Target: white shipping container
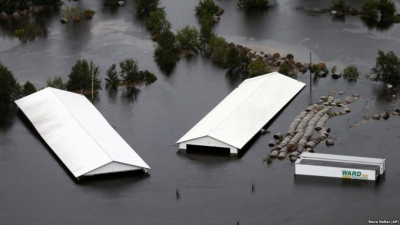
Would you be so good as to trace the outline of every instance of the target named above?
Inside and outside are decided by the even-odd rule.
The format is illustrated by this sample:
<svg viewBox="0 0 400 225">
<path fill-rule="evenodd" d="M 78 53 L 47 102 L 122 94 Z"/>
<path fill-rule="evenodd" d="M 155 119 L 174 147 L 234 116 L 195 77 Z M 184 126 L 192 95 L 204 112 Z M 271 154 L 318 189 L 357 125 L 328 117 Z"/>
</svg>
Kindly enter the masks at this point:
<svg viewBox="0 0 400 225">
<path fill-rule="evenodd" d="M 331 161 L 317 160 L 305 159 L 299 158 L 295 163 L 295 174 L 298 175 L 319 176 L 324 177 L 340 178 L 347 179 L 370 180 L 376 180 L 379 174 L 379 166 L 375 165 L 360 164 L 356 164 L 343 162 L 335 162 Z"/>
<path fill-rule="evenodd" d="M 299 157 L 299 158 L 306 159 L 321 160 L 328 161 L 340 162 L 349 163 L 361 164 L 372 165 L 376 165 L 380 167 L 380 174 L 382 175 L 385 171 L 385 159 L 375 158 L 364 157 L 352 156 L 341 155 L 327 154 L 317 153 L 303 152 Z"/>
</svg>

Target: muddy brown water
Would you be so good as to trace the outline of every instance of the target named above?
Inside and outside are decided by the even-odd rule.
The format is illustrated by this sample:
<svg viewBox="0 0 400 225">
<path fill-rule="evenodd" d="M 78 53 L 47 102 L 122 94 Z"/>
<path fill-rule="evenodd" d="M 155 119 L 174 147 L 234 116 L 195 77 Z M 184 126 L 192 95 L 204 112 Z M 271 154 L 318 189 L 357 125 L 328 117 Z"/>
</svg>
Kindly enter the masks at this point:
<svg viewBox="0 0 400 225">
<path fill-rule="evenodd" d="M 100 1 L 84 1 L 76 2 L 83 8 L 95 8 L 98 12 L 91 21 L 61 25 L 57 13 L 51 13 L 45 17 L 48 35 L 24 44 L 10 37 L 6 30 L 1 30 L 0 49 L 1 61 L 12 70 L 20 82 L 30 80 L 38 87 L 44 86 L 46 79 L 56 76 L 67 78 L 67 74 L 78 58 L 92 60 L 100 66 L 102 78 L 110 65 L 130 56 L 138 61 L 139 68 L 156 73 L 158 80 L 151 85 L 139 87 L 127 98 L 127 91 L 121 87 L 116 93 L 103 90 L 96 95 L 94 105 L 117 131 L 150 166 L 149 176 L 136 175 L 109 177 L 77 183 L 70 177 L 32 128 L 22 118 L 14 107 L 0 109 L 0 224 L 233 224 L 303 224 L 366 224 L 370 220 L 399 220 L 400 196 L 398 189 L 400 169 L 398 165 L 400 138 L 400 117 L 395 117 L 349 128 L 366 116 L 399 106 L 397 98 L 392 98 L 383 85 L 365 80 L 350 83 L 342 79 L 334 80 L 329 77 L 313 81 L 312 90 L 310 94 L 308 73 L 298 79 L 308 84 L 269 126 L 270 134 L 255 137 L 249 150 L 240 158 L 178 153 L 175 142 L 238 85 L 242 80 L 213 65 L 208 59 L 198 56 L 182 59 L 168 76 L 161 72 L 151 58 L 155 47 L 141 20 L 136 18 L 130 0 L 125 7 L 113 9 L 103 7 Z M 240 11 L 232 1 L 216 1 L 225 8 L 225 13 L 215 28 L 216 33 L 236 43 L 265 46 L 290 52 L 297 58 L 307 59 L 310 51 L 316 59 L 326 62 L 330 66 L 337 64 L 340 69 L 349 64 L 355 64 L 365 74 L 374 65 L 377 49 L 391 50 L 400 55 L 400 30 L 397 24 L 386 30 L 366 27 L 357 17 L 347 17 L 344 22 L 333 21 L 331 16 L 310 13 L 296 9 L 299 4 L 310 7 L 321 3 L 317 1 L 283 0 L 265 13 Z M 385 179 L 378 183 L 351 182 L 339 180 L 294 177 L 294 166 L 288 159 L 268 165 L 262 160 L 270 150 L 268 143 L 274 133 L 284 133 L 294 118 L 301 111 L 331 90 L 347 92 L 341 96 L 335 94 L 336 99 L 359 92 L 361 98 L 353 103 L 349 114 L 329 119 L 326 125 L 332 129 L 330 135 L 335 141 L 335 146 L 317 145 L 315 152 L 387 158 Z M 193 11 L 198 1 L 169 0 L 162 2 L 174 29 L 180 29 L 186 25 L 199 26 Z M 180 190 L 180 198 L 176 199 L 176 189 Z M 359 5 L 363 1 L 353 1 Z M 256 188 L 252 192 L 252 182 Z"/>
</svg>

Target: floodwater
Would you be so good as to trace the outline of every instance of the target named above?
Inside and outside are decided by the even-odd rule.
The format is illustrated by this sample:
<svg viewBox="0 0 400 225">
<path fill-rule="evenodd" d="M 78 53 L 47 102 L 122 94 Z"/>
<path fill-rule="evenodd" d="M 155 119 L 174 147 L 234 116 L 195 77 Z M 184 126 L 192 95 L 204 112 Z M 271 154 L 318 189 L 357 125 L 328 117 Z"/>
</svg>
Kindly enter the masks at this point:
<svg viewBox="0 0 400 225">
<path fill-rule="evenodd" d="M 6 29 L 0 30 L 0 48 L 1 62 L 9 68 L 21 83 L 30 80 L 38 87 L 45 86 L 45 80 L 58 75 L 65 78 L 78 58 L 92 60 L 100 66 L 102 78 L 111 64 L 130 57 L 138 61 L 140 70 L 146 69 L 156 74 L 159 79 L 151 85 L 141 87 L 130 98 L 122 88 L 116 94 L 103 90 L 94 99 L 94 105 L 117 131 L 151 167 L 149 175 L 112 176 L 80 183 L 76 183 L 31 127 L 21 116 L 15 107 L 1 107 L 0 115 L 0 224 L 216 224 L 292 224 L 367 224 L 369 220 L 399 220 L 400 194 L 398 190 L 400 170 L 398 165 L 400 138 L 400 116 L 373 122 L 351 128 L 349 126 L 372 114 L 399 107 L 397 94 L 388 96 L 383 85 L 363 80 L 348 82 L 342 79 L 334 80 L 329 77 L 313 81 L 310 93 L 308 73 L 298 78 L 308 85 L 279 115 L 267 128 L 273 133 L 254 138 L 248 151 L 240 158 L 178 153 L 175 142 L 240 83 L 240 79 L 213 65 L 209 59 L 198 56 L 181 60 L 170 74 L 164 74 L 151 59 L 155 46 L 141 19 L 136 18 L 131 0 L 124 7 L 112 9 L 102 6 L 101 1 L 80 0 L 69 4 L 80 4 L 81 8 L 95 8 L 99 13 L 90 21 L 60 25 L 57 11 L 43 18 L 47 27 L 46 36 L 27 43 L 12 38 Z M 216 1 L 227 10 L 215 28 L 216 33 L 235 43 L 264 46 L 294 54 L 295 59 L 306 61 L 312 51 L 314 60 L 326 62 L 330 66 L 337 64 L 340 70 L 349 64 L 357 65 L 362 73 L 368 73 L 374 64 L 378 49 L 400 53 L 400 27 L 396 24 L 384 29 L 367 27 L 358 17 L 346 17 L 345 21 L 337 21 L 327 14 L 317 15 L 297 7 L 328 6 L 328 2 L 297 0 L 282 0 L 265 13 L 237 10 L 236 1 Z M 285 132 L 290 123 L 299 112 L 331 90 L 345 91 L 347 95 L 334 97 L 340 98 L 353 93 L 361 93 L 361 98 L 350 106 L 353 112 L 327 121 L 336 144 L 330 148 L 322 144 L 315 148 L 315 152 L 386 158 L 386 176 L 379 183 L 345 182 L 341 180 L 294 178 L 294 166 L 288 159 L 268 165 L 262 161 L 270 149 L 267 145 L 274 132 Z M 199 27 L 193 11 L 198 1 L 169 0 L 162 2 L 174 31 L 187 25 Z M 359 7 L 363 1 L 357 0 L 354 6 Z M 176 199 L 176 189 L 180 190 L 180 198 Z M 255 192 L 250 188 L 255 183 Z"/>
</svg>

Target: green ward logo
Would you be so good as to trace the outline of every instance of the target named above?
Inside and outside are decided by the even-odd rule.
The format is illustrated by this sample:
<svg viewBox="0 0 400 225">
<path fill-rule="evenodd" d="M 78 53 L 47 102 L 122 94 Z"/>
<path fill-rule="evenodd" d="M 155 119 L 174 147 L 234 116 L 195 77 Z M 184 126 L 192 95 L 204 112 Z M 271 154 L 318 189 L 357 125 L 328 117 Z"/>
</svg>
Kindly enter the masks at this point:
<svg viewBox="0 0 400 225">
<path fill-rule="evenodd" d="M 363 173 L 359 171 L 343 170 L 342 171 L 342 178 L 349 179 L 368 179 L 368 174 L 361 174 Z"/>
</svg>

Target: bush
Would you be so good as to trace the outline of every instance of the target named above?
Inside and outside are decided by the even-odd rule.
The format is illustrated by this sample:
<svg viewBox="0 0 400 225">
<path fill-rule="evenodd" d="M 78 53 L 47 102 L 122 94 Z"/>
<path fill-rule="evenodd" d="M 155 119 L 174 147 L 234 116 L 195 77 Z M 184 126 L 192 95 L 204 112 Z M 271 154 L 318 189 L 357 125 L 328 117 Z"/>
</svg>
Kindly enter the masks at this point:
<svg viewBox="0 0 400 225">
<path fill-rule="evenodd" d="M 146 85 L 148 85 L 155 82 L 157 79 L 157 77 L 152 73 L 147 70 L 143 71 L 140 71 L 140 76 L 142 79 L 142 80 L 146 82 Z"/>
<path fill-rule="evenodd" d="M 269 7 L 269 1 L 267 0 L 238 0 L 237 6 L 242 8 L 246 8 L 251 9 L 249 8 L 260 9 L 265 9 Z"/>
<path fill-rule="evenodd" d="M 24 96 L 27 96 L 31 94 L 36 92 L 37 90 L 33 84 L 31 82 L 27 81 L 23 86 L 22 92 Z"/>
<path fill-rule="evenodd" d="M 204 23 L 206 24 L 202 24 L 200 31 L 199 42 L 200 42 L 200 46 L 202 50 L 206 50 L 207 46 L 212 38 L 216 36 L 212 31 L 212 28 L 210 24 Z"/>
<path fill-rule="evenodd" d="M 179 48 L 177 48 L 175 35 L 169 30 L 165 30 L 160 33 L 159 38 L 158 44 L 159 44 L 154 53 L 154 58 L 157 63 L 162 67 L 165 67 L 174 66 L 179 58 L 178 56 L 179 52 Z"/>
<path fill-rule="evenodd" d="M 17 81 L 14 77 L 12 73 L 7 67 L 0 63 L 0 103 L 7 103 L 15 100 L 21 97 L 22 96 L 22 92 L 21 87 Z"/>
<path fill-rule="evenodd" d="M 3 11 L 7 13 L 7 14 L 11 14 L 16 11 L 14 10 L 21 9 L 19 10 L 29 9 L 29 7 L 28 0 L 0 0 L 0 11 Z"/>
<path fill-rule="evenodd" d="M 248 66 L 250 62 L 251 61 L 249 57 L 247 57 L 245 52 L 239 52 L 239 50 L 235 47 L 229 47 L 227 55 L 227 60 L 226 67 L 227 65 L 228 69 L 232 69 L 241 72 L 248 72 Z"/>
<path fill-rule="evenodd" d="M 214 19 L 214 15 L 218 16 L 222 14 L 223 14 L 224 10 L 213 1 L 215 0 L 200 0 L 198 5 L 195 8 L 195 13 L 198 17 L 200 22 L 202 25 L 206 24 L 211 25 L 215 23 L 217 21 Z"/>
<path fill-rule="evenodd" d="M 334 74 L 335 74 L 337 70 L 337 66 L 335 64 L 331 69 L 331 73 Z"/>
<path fill-rule="evenodd" d="M 284 63 L 280 64 L 278 72 L 287 76 L 289 75 L 290 71 L 289 65 L 287 63 Z"/>
<path fill-rule="evenodd" d="M 346 12 L 350 10 L 350 6 L 347 5 L 344 0 L 335 0 L 332 3 L 332 7 L 331 5 L 330 9 L 333 10 L 339 11 Z"/>
<path fill-rule="evenodd" d="M 220 37 L 214 36 L 216 37 L 212 37 L 209 43 L 208 52 L 211 53 L 212 53 L 212 61 L 220 66 L 225 67 L 227 66 L 226 62 L 227 64 L 228 49 L 229 49 L 227 41 L 222 37 Z"/>
<path fill-rule="evenodd" d="M 374 20 L 378 19 L 378 14 L 379 12 L 377 8 L 377 4 L 376 0 L 367 0 L 362 7 L 360 12 L 360 16 L 363 18 L 367 19 Z"/>
<path fill-rule="evenodd" d="M 248 65 L 249 72 L 249 76 L 252 77 L 253 77 L 266 74 L 270 72 L 271 72 L 270 68 L 267 68 L 265 64 L 261 61 L 260 60 L 256 60 L 252 62 Z"/>
<path fill-rule="evenodd" d="M 392 19 L 396 19 L 396 14 L 395 16 L 396 9 L 395 4 L 392 2 L 388 0 L 367 0 L 362 7 L 362 9 L 360 13 L 363 18 L 365 19 L 374 20 L 383 19 L 387 19 L 391 20 Z M 381 16 L 381 18 L 378 18 L 379 12 Z"/>
<path fill-rule="evenodd" d="M 392 22 L 395 23 L 400 23 L 400 14 L 395 14 L 391 19 Z"/>
<path fill-rule="evenodd" d="M 199 18 L 201 22 L 202 18 L 208 15 L 211 15 L 218 14 L 220 7 L 213 1 L 215 0 L 200 0 L 198 5 L 195 8 L 195 13 Z"/>
<path fill-rule="evenodd" d="M 66 6 L 66 7 L 62 9 L 62 17 L 70 20 L 75 16 L 80 16 L 82 15 L 82 11 L 77 7 L 72 7 Z"/>
<path fill-rule="evenodd" d="M 105 88 L 108 89 L 113 88 L 111 89 L 116 89 L 118 85 L 121 81 L 118 75 L 118 73 L 116 69 L 116 64 L 112 64 L 108 70 L 107 69 L 106 75 L 107 77 L 105 79 Z"/>
<path fill-rule="evenodd" d="M 371 71 L 376 76 L 372 79 L 375 81 L 380 81 L 386 84 L 392 84 L 393 86 L 397 86 L 400 82 L 400 59 L 395 55 L 393 51 L 391 51 L 385 54 L 383 51 L 379 50 L 378 52 L 378 56 L 376 59 L 376 63 L 375 67 L 373 67 Z"/>
<path fill-rule="evenodd" d="M 156 76 L 152 73 L 146 70 L 144 71 L 140 71 L 136 61 L 131 58 L 120 61 L 119 64 L 121 69 L 119 72 L 119 76 L 116 68 L 116 64 L 112 64 L 106 73 L 108 78 L 105 78 L 106 82 L 106 89 L 112 88 L 115 89 L 117 88 L 121 81 L 126 84 L 137 84 L 143 81 L 147 84 L 151 84 L 157 80 Z"/>
<path fill-rule="evenodd" d="M 93 81 L 93 86 L 95 90 L 100 89 L 101 89 L 101 81 L 98 77 L 98 76 L 100 72 L 99 67 L 94 65 L 92 61 L 91 60 L 90 65 L 84 58 L 83 60 L 79 59 L 76 63 L 71 69 L 71 71 L 69 75 L 68 74 L 69 79 L 67 83 L 67 90 L 76 91 L 76 90 L 87 89 L 91 89 L 92 87 L 92 75 L 94 76 Z"/>
<path fill-rule="evenodd" d="M 184 28 L 178 31 L 176 37 L 177 47 L 182 50 L 194 50 L 196 51 L 201 48 L 200 47 L 199 33 L 195 27 L 193 27 L 185 26 Z"/>
<path fill-rule="evenodd" d="M 310 69 L 312 73 L 318 73 L 320 70 L 318 66 L 318 64 L 312 64 Z"/>
<path fill-rule="evenodd" d="M 388 19 L 392 18 L 395 14 L 396 10 L 395 4 L 392 2 L 388 0 L 378 0 L 377 6 L 379 11 L 380 11 L 382 19 L 383 18 Z"/>
<path fill-rule="evenodd" d="M 154 34 L 159 34 L 162 30 L 169 29 L 171 28 L 171 24 L 166 18 L 166 14 L 163 10 L 159 9 L 158 10 L 150 12 L 149 18 L 147 19 L 146 24 L 148 29 Z"/>
<path fill-rule="evenodd" d="M 127 83 L 135 83 L 139 81 L 140 80 L 139 76 L 139 72 L 137 64 L 138 63 L 131 58 L 118 62 L 121 69 L 119 73 L 121 78 L 122 82 Z"/>
<path fill-rule="evenodd" d="M 25 29 L 16 29 L 13 34 L 15 36 L 22 39 L 25 37 Z"/>
<path fill-rule="evenodd" d="M 57 77 L 57 76 L 52 80 L 50 79 L 46 80 L 47 87 L 58 88 L 56 89 L 66 90 L 67 88 L 67 83 L 64 83 L 62 77 Z"/>
<path fill-rule="evenodd" d="M 356 80 L 358 78 L 359 74 L 357 67 L 354 66 L 354 65 L 350 65 L 346 67 L 343 71 L 343 77 L 349 80 Z"/>
<path fill-rule="evenodd" d="M 95 15 L 97 12 L 93 9 L 85 9 L 82 14 L 85 15 L 90 14 L 91 15 Z"/>
</svg>

